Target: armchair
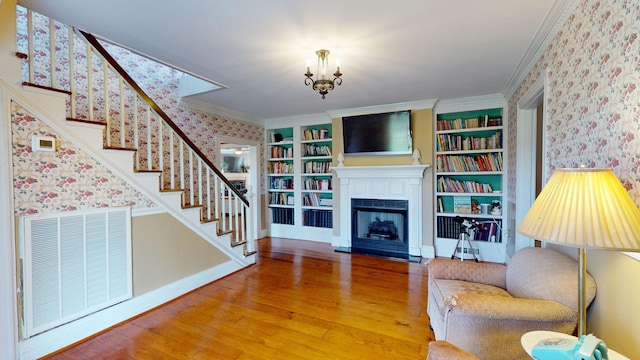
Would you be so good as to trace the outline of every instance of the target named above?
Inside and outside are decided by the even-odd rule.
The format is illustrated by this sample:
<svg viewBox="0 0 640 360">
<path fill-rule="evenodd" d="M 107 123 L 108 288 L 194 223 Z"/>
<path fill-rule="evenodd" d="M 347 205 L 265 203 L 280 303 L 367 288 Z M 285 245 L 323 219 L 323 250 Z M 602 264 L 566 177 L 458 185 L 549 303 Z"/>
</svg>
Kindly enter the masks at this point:
<svg viewBox="0 0 640 360">
<path fill-rule="evenodd" d="M 520 250 L 512 257 L 508 264 L 484 263 L 437 258 L 430 261 L 428 277 L 428 300 L 427 311 L 436 340 L 445 340 L 473 354 L 481 359 L 530 359 L 519 343 L 523 333 L 534 330 L 546 330 L 572 334 L 576 328 L 578 316 L 578 263 L 565 255 L 550 249 L 529 247 Z M 587 306 L 595 298 L 596 286 L 592 277 L 587 275 Z"/>
</svg>

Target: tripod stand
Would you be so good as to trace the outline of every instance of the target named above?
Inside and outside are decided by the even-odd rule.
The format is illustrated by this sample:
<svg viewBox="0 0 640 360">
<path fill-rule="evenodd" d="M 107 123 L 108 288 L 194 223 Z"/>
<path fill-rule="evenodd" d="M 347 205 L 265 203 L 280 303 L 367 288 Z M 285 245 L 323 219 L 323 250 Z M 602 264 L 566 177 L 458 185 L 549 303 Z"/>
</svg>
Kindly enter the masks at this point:
<svg viewBox="0 0 640 360">
<path fill-rule="evenodd" d="M 453 253 L 451 259 L 459 258 L 461 261 L 465 261 L 465 249 L 467 249 L 466 254 L 471 253 L 475 262 L 480 262 L 476 255 L 476 249 L 474 249 L 469 238 L 470 237 L 469 230 L 477 228 L 478 224 L 472 220 L 471 222 L 465 219 L 456 219 L 460 224 L 460 233 Z M 460 256 L 456 256 L 457 253 Z"/>
</svg>

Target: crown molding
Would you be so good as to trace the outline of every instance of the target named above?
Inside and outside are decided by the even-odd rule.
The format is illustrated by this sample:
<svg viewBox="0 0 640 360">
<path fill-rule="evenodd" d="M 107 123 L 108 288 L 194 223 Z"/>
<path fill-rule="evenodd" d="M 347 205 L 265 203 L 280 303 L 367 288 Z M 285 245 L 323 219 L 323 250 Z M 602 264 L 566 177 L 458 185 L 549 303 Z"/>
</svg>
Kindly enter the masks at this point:
<svg viewBox="0 0 640 360">
<path fill-rule="evenodd" d="M 331 122 L 331 118 L 326 112 L 324 113 L 307 114 L 291 116 L 265 119 L 264 124 L 265 128 L 270 129 L 281 126 L 289 126 L 293 123 L 300 125 L 311 125 L 321 123 L 326 123 Z"/>
<path fill-rule="evenodd" d="M 470 111 L 480 109 L 495 107 L 507 107 L 507 102 L 505 98 L 502 94 L 489 94 L 491 95 L 486 95 L 463 98 L 441 100 L 436 103 L 434 109 L 434 113 L 458 112 L 461 111 Z"/>
<path fill-rule="evenodd" d="M 407 102 L 378 105 L 354 108 L 342 109 L 327 111 L 327 112 L 331 118 L 339 118 L 347 116 L 354 116 L 368 114 L 380 113 L 407 110 L 407 109 L 411 110 L 432 109 L 438 100 L 435 99 L 431 99 L 427 100 L 423 100 Z"/>
<path fill-rule="evenodd" d="M 264 119 L 234 110 L 202 101 L 183 97 L 179 99 L 178 105 L 194 110 L 205 112 L 210 114 L 217 115 L 238 120 L 256 124 L 257 125 L 264 126 Z"/>
<path fill-rule="evenodd" d="M 542 24 L 538 29 L 530 45 L 518 64 L 502 92 L 506 99 L 511 98 L 530 71 L 547 49 L 549 45 L 564 25 L 567 20 L 574 11 L 579 3 L 579 0 L 556 0 L 544 19 Z"/>
</svg>

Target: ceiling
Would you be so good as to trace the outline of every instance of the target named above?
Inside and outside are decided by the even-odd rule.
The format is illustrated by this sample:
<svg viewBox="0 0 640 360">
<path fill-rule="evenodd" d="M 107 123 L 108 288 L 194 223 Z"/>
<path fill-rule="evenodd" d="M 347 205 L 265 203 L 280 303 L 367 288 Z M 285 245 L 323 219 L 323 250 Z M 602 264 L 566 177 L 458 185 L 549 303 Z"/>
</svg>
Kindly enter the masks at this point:
<svg viewBox="0 0 640 360">
<path fill-rule="evenodd" d="M 18 0 L 19 4 L 227 87 L 194 97 L 199 100 L 252 117 L 266 119 L 420 100 L 451 99 L 504 92 L 534 41 L 545 29 L 545 21 L 562 0 L 347 0 L 306 1 L 302 0 L 183 0 L 179 1 L 135 0 L 88 1 L 84 0 Z M 315 51 L 322 48 L 330 50 L 331 67 L 340 59 L 343 84 L 330 92 L 325 99 L 304 84 L 307 58 L 315 65 Z"/>
</svg>

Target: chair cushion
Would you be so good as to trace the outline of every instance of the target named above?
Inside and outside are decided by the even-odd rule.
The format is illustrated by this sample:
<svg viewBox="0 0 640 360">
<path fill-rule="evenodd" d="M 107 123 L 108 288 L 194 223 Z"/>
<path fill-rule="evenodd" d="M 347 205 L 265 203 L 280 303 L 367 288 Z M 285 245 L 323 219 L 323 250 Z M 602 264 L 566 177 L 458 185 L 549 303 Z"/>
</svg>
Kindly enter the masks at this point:
<svg viewBox="0 0 640 360">
<path fill-rule="evenodd" d="M 479 294 L 503 296 L 508 297 L 512 297 L 507 291 L 499 287 L 490 285 L 460 280 L 438 279 L 434 279 L 433 284 L 434 289 L 429 289 L 432 291 L 433 299 L 436 302 L 437 308 L 441 316 L 444 316 L 446 310 L 455 307 L 457 296 L 464 294 Z"/>
</svg>

